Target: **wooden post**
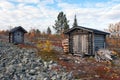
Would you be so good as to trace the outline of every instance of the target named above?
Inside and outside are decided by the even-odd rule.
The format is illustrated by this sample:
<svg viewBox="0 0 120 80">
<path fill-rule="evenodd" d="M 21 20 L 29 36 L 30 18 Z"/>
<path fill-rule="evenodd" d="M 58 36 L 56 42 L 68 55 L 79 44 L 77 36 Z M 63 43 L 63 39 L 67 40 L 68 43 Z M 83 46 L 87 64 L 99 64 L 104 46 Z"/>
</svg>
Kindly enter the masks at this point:
<svg viewBox="0 0 120 80">
<path fill-rule="evenodd" d="M 11 33 L 9 33 L 9 43 L 11 43 Z"/>
<path fill-rule="evenodd" d="M 106 36 L 104 36 L 104 50 L 106 47 Z"/>
<path fill-rule="evenodd" d="M 92 37 L 91 35 L 92 39 L 92 55 L 95 55 L 95 50 L 94 46 L 95 48 L 94 41 L 94 33 L 92 31 Z"/>
<path fill-rule="evenodd" d="M 14 35 L 15 37 L 14 33 L 12 33 L 12 37 L 11 42 L 14 43 Z"/>
<path fill-rule="evenodd" d="M 88 54 L 91 54 L 91 35 L 92 34 L 88 33 Z"/>
<path fill-rule="evenodd" d="M 23 37 L 22 42 L 24 45 L 24 33 L 22 35 Z"/>
</svg>

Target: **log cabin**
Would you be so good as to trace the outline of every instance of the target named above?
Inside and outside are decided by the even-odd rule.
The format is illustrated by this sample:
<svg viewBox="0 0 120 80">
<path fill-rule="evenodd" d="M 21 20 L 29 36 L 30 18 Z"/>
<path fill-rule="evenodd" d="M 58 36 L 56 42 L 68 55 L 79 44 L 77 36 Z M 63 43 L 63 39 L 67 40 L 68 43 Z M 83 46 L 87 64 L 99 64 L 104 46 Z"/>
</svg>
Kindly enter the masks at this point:
<svg viewBox="0 0 120 80">
<path fill-rule="evenodd" d="M 69 53 L 83 55 L 90 55 L 94 56 L 95 55 L 95 51 L 97 51 L 97 50 L 106 48 L 106 35 L 110 34 L 109 33 L 102 31 L 90 28 L 83 27 L 81 26 L 76 26 L 78 27 L 74 27 L 64 32 L 65 35 L 68 35 L 69 45 Z"/>
<path fill-rule="evenodd" d="M 19 44 L 23 44 L 24 42 L 24 34 L 28 32 L 23 28 L 24 27 L 19 26 L 17 27 L 16 27 L 10 30 L 9 35 L 9 41 L 10 43 Z"/>
</svg>

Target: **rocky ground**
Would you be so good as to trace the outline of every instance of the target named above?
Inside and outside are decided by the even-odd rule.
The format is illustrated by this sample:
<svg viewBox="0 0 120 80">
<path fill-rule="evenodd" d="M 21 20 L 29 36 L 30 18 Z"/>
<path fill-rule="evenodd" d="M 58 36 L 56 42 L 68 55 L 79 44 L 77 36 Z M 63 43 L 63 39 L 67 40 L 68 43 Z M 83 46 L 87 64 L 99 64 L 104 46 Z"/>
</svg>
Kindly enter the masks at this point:
<svg viewBox="0 0 120 80">
<path fill-rule="evenodd" d="M 20 48 L 12 44 L 7 43 L 3 42 L 0 42 L 0 80 L 74 80 L 72 74 L 72 72 L 65 72 L 64 68 L 63 68 L 54 61 L 49 61 L 47 62 L 42 60 L 41 57 L 37 57 L 36 54 L 37 50 L 36 49 L 32 49 Z M 59 70 L 60 71 L 53 69 L 57 66 L 59 66 Z"/>
<path fill-rule="evenodd" d="M 6 42 L 0 42 L 0 80 L 120 80 L 120 58 L 118 57 L 117 59 L 113 60 L 110 62 L 104 62 L 106 61 L 101 62 L 97 62 L 94 57 L 90 57 L 82 58 L 80 56 L 67 54 L 63 53 L 57 54 L 57 56 L 55 55 L 57 59 L 48 61 L 44 61 L 43 58 L 42 59 L 40 54 L 39 58 L 37 54 L 35 53 L 39 52 L 34 48 L 29 48 L 19 47 L 16 45 L 11 44 Z M 60 51 L 61 51 L 61 48 L 57 47 L 55 47 L 55 50 Z M 58 61 L 55 61 L 56 60 Z"/>
</svg>

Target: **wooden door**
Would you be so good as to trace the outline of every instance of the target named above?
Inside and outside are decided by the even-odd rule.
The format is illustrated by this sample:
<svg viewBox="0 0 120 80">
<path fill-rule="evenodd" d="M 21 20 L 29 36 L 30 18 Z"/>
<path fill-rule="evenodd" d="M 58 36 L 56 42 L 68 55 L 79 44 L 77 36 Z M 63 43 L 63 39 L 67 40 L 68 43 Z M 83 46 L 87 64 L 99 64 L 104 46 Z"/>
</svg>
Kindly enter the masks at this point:
<svg viewBox="0 0 120 80">
<path fill-rule="evenodd" d="M 74 35 L 73 38 L 73 52 L 76 53 L 82 53 L 80 54 L 84 53 L 88 53 L 88 42 L 87 35 L 83 34 L 81 35 Z"/>
<path fill-rule="evenodd" d="M 23 42 L 23 38 L 22 33 L 18 31 L 17 33 L 16 31 L 14 38 L 16 43 L 22 43 Z"/>
</svg>

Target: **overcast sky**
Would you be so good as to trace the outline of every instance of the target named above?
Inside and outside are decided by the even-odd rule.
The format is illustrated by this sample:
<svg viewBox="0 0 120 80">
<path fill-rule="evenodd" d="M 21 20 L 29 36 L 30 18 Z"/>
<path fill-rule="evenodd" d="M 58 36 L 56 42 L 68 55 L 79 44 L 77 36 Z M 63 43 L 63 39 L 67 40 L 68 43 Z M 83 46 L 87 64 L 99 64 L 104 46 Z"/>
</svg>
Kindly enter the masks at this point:
<svg viewBox="0 0 120 80">
<path fill-rule="evenodd" d="M 59 12 L 63 11 L 66 15 L 69 22 L 70 27 L 72 27 L 74 16 L 76 13 L 78 24 L 81 26 L 98 29 L 103 30 L 111 23 L 115 23 L 120 21 L 120 0 L 0 0 L 0 29 L 9 29 L 9 26 L 13 26 L 13 27 L 17 26 L 21 26 L 28 30 L 29 30 L 32 28 L 40 29 L 41 31 L 45 31 L 48 26 L 50 26 L 52 29 L 52 25 L 54 25 L 56 19 Z"/>
</svg>

